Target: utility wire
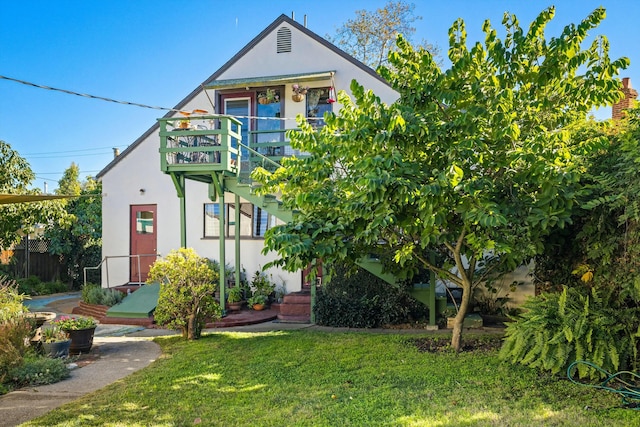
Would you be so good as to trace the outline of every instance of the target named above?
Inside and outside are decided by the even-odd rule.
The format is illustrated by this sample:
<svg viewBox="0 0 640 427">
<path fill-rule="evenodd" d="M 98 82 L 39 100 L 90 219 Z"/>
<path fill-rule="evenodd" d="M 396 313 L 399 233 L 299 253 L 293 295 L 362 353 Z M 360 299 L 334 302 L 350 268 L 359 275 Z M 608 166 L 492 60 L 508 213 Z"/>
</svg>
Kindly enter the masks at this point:
<svg viewBox="0 0 640 427">
<path fill-rule="evenodd" d="M 172 109 L 158 106 L 151 106 L 144 104 L 126 101 L 122 101 L 100 96 L 88 94 L 81 93 L 69 90 L 57 88 L 52 87 L 33 83 L 18 79 L 8 77 L 0 75 L 0 79 L 7 80 L 34 87 L 41 89 L 56 91 L 77 96 L 84 97 L 101 100 L 109 102 L 140 107 L 144 108 L 178 112 L 181 110 Z"/>
<path fill-rule="evenodd" d="M 0 78 L 6 80 L 41 89 L 56 91 L 72 95 L 105 101 L 119 104 L 135 106 L 143 108 L 161 110 L 181 113 L 186 111 L 178 109 L 156 106 L 152 106 L 133 102 L 116 100 L 115 99 L 94 95 L 81 93 L 65 89 L 56 88 L 44 85 L 34 83 L 1 75 Z M 280 121 L 289 120 L 296 120 L 296 118 L 286 117 L 270 117 L 248 116 L 236 116 L 226 115 L 240 119 L 240 118 L 266 120 L 276 120 Z M 322 120 L 322 118 L 310 117 L 306 120 Z M 205 93 L 206 95 L 206 90 L 204 89 Z"/>
<path fill-rule="evenodd" d="M 24 156 L 34 156 L 54 154 L 73 153 L 87 151 L 102 150 L 115 148 L 112 146 L 105 146 L 103 147 L 99 147 L 83 149 L 71 150 L 60 151 L 42 152 L 31 153 L 25 154 L 21 154 Z M 127 147 L 127 145 L 124 145 L 120 146 L 114 147 L 117 148 Z"/>
</svg>

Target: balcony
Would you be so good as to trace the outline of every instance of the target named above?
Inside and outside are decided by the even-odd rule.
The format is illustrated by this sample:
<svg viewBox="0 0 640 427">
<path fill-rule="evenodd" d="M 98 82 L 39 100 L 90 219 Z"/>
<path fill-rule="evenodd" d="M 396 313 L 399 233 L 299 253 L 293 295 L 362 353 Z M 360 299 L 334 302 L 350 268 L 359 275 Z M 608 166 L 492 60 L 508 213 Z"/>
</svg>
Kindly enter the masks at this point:
<svg viewBox="0 0 640 427">
<path fill-rule="evenodd" d="M 203 115 L 180 118 L 167 118 L 159 119 L 160 137 L 161 170 L 166 173 L 183 173 L 189 175 L 194 179 L 210 182 L 210 172 L 222 172 L 235 175 L 240 171 L 240 157 L 239 146 L 241 139 L 241 122 L 231 116 Z M 208 180 L 205 175 L 209 175 Z"/>
<path fill-rule="evenodd" d="M 292 149 L 286 138 L 284 129 L 244 132 L 249 145 L 242 144 L 242 123 L 234 117 L 215 115 L 196 115 L 183 118 L 166 118 L 158 119 L 160 128 L 160 140 L 161 170 L 166 173 L 184 174 L 186 178 L 209 183 L 213 180 L 210 174 L 219 172 L 232 176 L 242 177 L 245 182 L 254 168 L 260 166 L 273 171 L 282 158 L 294 155 L 299 156 L 303 153 Z"/>
</svg>

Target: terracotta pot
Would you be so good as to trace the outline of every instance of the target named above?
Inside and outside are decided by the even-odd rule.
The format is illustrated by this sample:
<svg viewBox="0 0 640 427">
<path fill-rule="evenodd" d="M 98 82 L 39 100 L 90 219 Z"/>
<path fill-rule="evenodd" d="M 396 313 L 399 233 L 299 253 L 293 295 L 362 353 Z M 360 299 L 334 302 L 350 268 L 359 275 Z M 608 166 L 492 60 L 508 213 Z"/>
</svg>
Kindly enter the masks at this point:
<svg viewBox="0 0 640 427">
<path fill-rule="evenodd" d="M 304 95 L 302 94 L 298 94 L 294 93 L 293 95 L 292 93 L 292 100 L 296 102 L 300 102 L 304 100 Z"/>
<path fill-rule="evenodd" d="M 264 309 L 265 307 L 265 305 L 263 304 L 254 304 L 252 307 L 253 310 L 260 311 Z"/>
<path fill-rule="evenodd" d="M 69 351 L 70 355 L 76 355 L 81 353 L 85 353 L 89 352 L 92 346 L 94 334 L 96 327 L 91 328 L 75 330 L 65 330 L 69 335 L 70 340 L 71 338 L 71 343 Z"/>
<path fill-rule="evenodd" d="M 43 353 L 46 356 L 54 358 L 65 357 L 65 358 L 69 356 L 69 351 L 71 343 L 71 339 L 65 341 L 51 342 L 41 342 Z"/>
</svg>

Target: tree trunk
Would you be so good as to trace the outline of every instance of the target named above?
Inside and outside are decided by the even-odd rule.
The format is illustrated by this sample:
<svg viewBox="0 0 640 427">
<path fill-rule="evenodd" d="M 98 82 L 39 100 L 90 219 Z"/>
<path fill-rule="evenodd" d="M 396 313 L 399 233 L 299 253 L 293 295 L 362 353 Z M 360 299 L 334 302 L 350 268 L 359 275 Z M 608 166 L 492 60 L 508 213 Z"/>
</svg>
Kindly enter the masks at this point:
<svg viewBox="0 0 640 427">
<path fill-rule="evenodd" d="M 464 319 L 468 309 L 470 301 L 471 295 L 471 288 L 470 284 L 464 283 L 462 287 L 463 290 L 461 299 L 461 303 L 457 314 L 454 320 L 452 335 L 451 346 L 456 352 L 460 352 L 462 341 L 462 336 Z"/>
<path fill-rule="evenodd" d="M 188 327 L 188 337 L 187 335 L 188 340 L 192 340 L 196 339 L 195 334 L 195 330 L 196 316 L 195 312 L 193 312 L 189 315 L 187 329 Z"/>
</svg>

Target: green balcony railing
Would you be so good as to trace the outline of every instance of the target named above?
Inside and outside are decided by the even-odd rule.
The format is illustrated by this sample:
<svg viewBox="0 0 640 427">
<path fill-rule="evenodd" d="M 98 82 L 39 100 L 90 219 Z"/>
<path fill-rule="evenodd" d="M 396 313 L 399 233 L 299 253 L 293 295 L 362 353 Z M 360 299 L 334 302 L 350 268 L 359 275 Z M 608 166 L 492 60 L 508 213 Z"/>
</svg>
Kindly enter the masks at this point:
<svg viewBox="0 0 640 427">
<path fill-rule="evenodd" d="M 158 119 L 160 128 L 160 139 L 161 171 L 166 172 L 190 172 L 194 173 L 212 171 L 226 171 L 236 174 L 240 172 L 241 155 L 239 145 L 242 139 L 241 132 L 241 122 L 233 117 L 217 115 L 200 115 L 183 118 L 166 118 Z"/>
</svg>

